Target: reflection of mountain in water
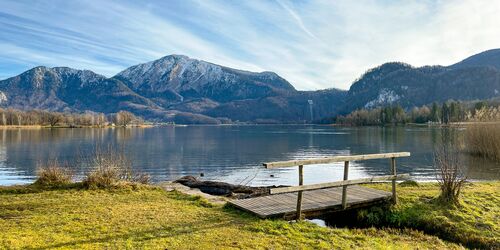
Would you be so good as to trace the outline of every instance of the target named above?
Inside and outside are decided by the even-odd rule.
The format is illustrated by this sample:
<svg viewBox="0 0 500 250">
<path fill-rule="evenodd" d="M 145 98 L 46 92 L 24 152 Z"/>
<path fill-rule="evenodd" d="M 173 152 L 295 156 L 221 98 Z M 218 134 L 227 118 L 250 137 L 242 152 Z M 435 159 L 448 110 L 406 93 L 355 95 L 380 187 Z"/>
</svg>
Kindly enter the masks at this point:
<svg viewBox="0 0 500 250">
<path fill-rule="evenodd" d="M 91 153 L 96 145 L 115 144 L 119 149 L 122 145 L 139 171 L 150 173 L 156 181 L 176 178 L 185 175 L 197 175 L 203 172 L 206 179 L 216 179 L 235 183 L 270 184 L 292 184 L 297 182 L 296 168 L 287 169 L 267 170 L 260 166 L 262 162 L 319 157 L 343 154 L 359 154 L 402 151 L 410 151 L 413 157 L 398 159 L 398 172 L 411 174 L 421 180 L 433 180 L 432 153 L 433 144 L 441 137 L 441 130 L 436 128 L 382 128 L 376 127 L 354 128 L 340 128 L 324 126 L 191 126 L 183 127 L 140 128 L 70 129 L 18 129 L 0 130 L 0 170 L 8 169 L 19 177 L 33 175 L 38 162 L 43 162 L 50 158 L 54 158 L 71 163 L 76 162 L 79 156 Z M 318 166 L 307 166 L 305 170 L 305 183 L 341 180 L 343 163 Z M 350 178 L 386 174 L 390 173 L 388 160 L 374 160 L 351 163 Z M 485 160 L 479 161 L 468 156 L 466 161 L 472 165 L 469 172 L 470 177 L 478 179 L 499 179 L 499 166 Z M 84 169 L 76 164 L 76 173 L 82 174 Z M 4 180 L 6 174 L 0 172 L 0 181 Z M 276 178 L 269 178 L 272 173 Z"/>
</svg>

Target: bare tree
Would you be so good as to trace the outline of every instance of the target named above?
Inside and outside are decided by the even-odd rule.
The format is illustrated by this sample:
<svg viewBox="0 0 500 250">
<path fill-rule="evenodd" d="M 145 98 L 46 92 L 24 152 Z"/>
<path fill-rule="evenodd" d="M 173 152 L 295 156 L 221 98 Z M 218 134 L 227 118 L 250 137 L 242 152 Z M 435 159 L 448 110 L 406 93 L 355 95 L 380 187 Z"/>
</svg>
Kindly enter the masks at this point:
<svg viewBox="0 0 500 250">
<path fill-rule="evenodd" d="M 98 113 L 96 116 L 96 125 L 101 126 L 105 125 L 107 121 L 106 118 L 106 116 L 102 113 Z"/>
<path fill-rule="evenodd" d="M 2 125 L 7 125 L 7 118 L 6 120 L 5 110 L 2 110 Z"/>
<path fill-rule="evenodd" d="M 434 154 L 434 164 L 437 169 L 436 174 L 437 172 L 436 178 L 441 188 L 440 200 L 446 203 L 458 203 L 460 193 L 463 185 L 467 178 L 462 154 L 461 154 L 456 131 L 443 131 L 443 141 L 436 146 Z"/>
<path fill-rule="evenodd" d="M 136 119 L 135 114 L 134 116 L 131 112 L 125 111 L 119 111 L 116 115 L 116 122 L 118 125 L 125 126 L 129 125 L 132 121 Z"/>
<path fill-rule="evenodd" d="M 63 120 L 63 115 L 59 113 L 49 113 L 47 119 L 48 117 L 48 121 L 51 127 L 55 126 Z"/>
</svg>

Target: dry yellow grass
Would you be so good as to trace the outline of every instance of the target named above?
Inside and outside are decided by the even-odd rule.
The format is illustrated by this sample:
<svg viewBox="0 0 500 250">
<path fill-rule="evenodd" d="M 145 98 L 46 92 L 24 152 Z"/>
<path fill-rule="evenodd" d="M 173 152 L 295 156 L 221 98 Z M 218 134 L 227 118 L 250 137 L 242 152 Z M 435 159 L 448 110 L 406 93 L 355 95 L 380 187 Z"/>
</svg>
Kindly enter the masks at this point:
<svg viewBox="0 0 500 250">
<path fill-rule="evenodd" d="M 50 160 L 45 164 L 38 166 L 36 173 L 37 173 L 37 178 L 34 184 L 45 186 L 60 186 L 68 184 L 72 182 L 73 172 L 66 166 L 61 166 L 59 162 L 55 158 L 54 160 Z"/>
<path fill-rule="evenodd" d="M 471 125 L 467 127 L 465 139 L 466 139 L 466 146 L 468 151 L 473 154 L 478 155 L 489 158 L 495 160 L 500 161 L 500 123 L 490 124 L 491 123 L 485 124 L 477 123 Z"/>
</svg>

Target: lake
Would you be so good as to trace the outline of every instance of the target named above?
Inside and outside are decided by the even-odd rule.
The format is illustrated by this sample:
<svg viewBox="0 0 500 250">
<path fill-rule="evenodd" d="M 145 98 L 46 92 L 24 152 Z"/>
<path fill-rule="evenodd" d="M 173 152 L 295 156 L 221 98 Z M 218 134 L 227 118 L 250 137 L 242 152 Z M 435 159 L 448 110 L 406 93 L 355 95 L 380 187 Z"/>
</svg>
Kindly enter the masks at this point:
<svg viewBox="0 0 500 250">
<path fill-rule="evenodd" d="M 412 157 L 397 159 L 398 173 L 409 173 L 415 179 L 421 181 L 435 181 L 435 170 L 432 165 L 434 143 L 440 140 L 443 129 L 432 127 L 348 127 L 281 125 L 259 126 L 203 126 L 136 128 L 15 129 L 0 129 L 0 186 L 33 182 L 37 165 L 51 159 L 55 158 L 72 166 L 80 179 L 86 171 L 85 167 L 78 163 L 78 159 L 90 154 L 96 146 L 111 145 L 124 150 L 133 163 L 134 169 L 150 174 L 154 182 L 176 179 L 185 175 L 199 176 L 202 172 L 205 180 L 218 180 L 238 184 L 263 185 L 297 185 L 297 168 L 276 169 L 270 170 L 262 168 L 262 162 L 340 155 L 408 151 L 412 153 Z M 485 159 L 464 155 L 469 178 L 475 180 L 500 180 L 500 165 Z M 341 180 L 343 175 L 343 163 L 304 167 L 305 184 Z M 389 160 L 385 159 L 351 163 L 349 178 L 355 178 L 390 174 Z"/>
</svg>

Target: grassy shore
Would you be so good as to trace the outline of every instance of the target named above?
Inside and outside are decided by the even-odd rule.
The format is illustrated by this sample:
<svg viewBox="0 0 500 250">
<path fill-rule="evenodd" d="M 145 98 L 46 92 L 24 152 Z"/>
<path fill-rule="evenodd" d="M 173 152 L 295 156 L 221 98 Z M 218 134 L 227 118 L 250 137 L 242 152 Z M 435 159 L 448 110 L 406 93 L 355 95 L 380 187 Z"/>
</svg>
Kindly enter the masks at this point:
<svg viewBox="0 0 500 250">
<path fill-rule="evenodd" d="M 76 183 L 72 187 L 49 190 L 44 190 L 34 187 L 0 187 L 0 249 L 61 248 L 91 249 L 96 248 L 129 249 L 145 248 L 150 249 L 239 249 L 338 249 L 459 249 L 461 246 L 412 229 L 370 228 L 358 229 L 336 228 L 323 228 L 308 222 L 291 223 L 280 220 L 262 220 L 229 207 L 213 205 L 198 197 L 185 195 L 177 192 L 167 192 L 157 187 L 138 185 L 102 190 L 84 190 Z M 431 201 L 438 193 L 437 184 L 423 184 L 418 187 L 398 187 L 401 204 L 391 209 L 393 225 L 403 226 L 407 223 L 426 223 L 435 227 L 436 231 L 443 230 L 460 238 L 478 237 L 493 246 L 499 242 L 499 192 L 500 182 L 470 184 L 464 189 L 462 207 L 443 207 Z M 364 215 L 370 217 L 374 224 L 381 224 L 382 218 L 374 222 L 377 212 L 367 211 Z M 391 188 L 387 183 L 373 186 L 384 190 Z"/>
<path fill-rule="evenodd" d="M 389 209 L 373 208 L 360 213 L 361 220 L 370 225 L 401 228 L 412 228 L 421 230 L 429 234 L 436 235 L 443 239 L 461 244 L 468 247 L 473 248 L 500 249 L 500 181 L 485 183 L 481 182 L 469 183 L 465 185 L 458 205 L 444 205 L 435 198 L 439 195 L 439 186 L 435 183 L 426 183 L 415 186 L 398 187 L 400 202 L 395 206 Z M 369 187 L 390 191 L 390 187 L 385 184 L 371 184 Z"/>
</svg>

